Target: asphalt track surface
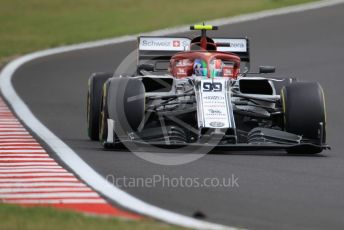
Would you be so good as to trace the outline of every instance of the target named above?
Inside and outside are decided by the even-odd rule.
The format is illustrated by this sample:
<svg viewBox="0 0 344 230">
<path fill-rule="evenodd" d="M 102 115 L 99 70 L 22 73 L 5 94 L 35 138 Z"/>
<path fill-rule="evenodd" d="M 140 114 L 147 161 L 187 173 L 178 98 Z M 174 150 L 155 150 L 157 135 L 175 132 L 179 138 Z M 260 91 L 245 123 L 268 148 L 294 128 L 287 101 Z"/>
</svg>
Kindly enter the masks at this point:
<svg viewBox="0 0 344 230">
<path fill-rule="evenodd" d="M 114 175 L 118 177 L 152 177 L 156 175 L 164 175 L 170 178 L 183 176 L 185 178 L 230 177 L 233 173 L 238 179 L 239 187 L 229 188 L 218 187 L 208 188 L 162 187 L 161 184 L 153 188 L 121 188 L 131 194 L 151 204 L 186 215 L 191 216 L 198 210 L 205 214 L 205 220 L 233 226 L 255 229 L 344 229 L 344 155 L 342 151 L 342 137 L 344 109 L 342 102 L 344 79 L 344 4 L 331 7 L 273 17 L 223 27 L 210 35 L 239 37 L 245 35 L 251 38 L 252 67 L 264 64 L 277 65 L 277 76 L 289 76 L 320 82 L 325 91 L 328 123 L 328 142 L 332 147 L 332 151 L 327 151 L 315 156 L 293 156 L 280 152 L 216 152 L 191 163 L 178 166 L 164 166 L 150 163 L 127 151 L 103 151 L 99 143 L 89 141 L 86 132 L 86 102 L 87 80 L 91 73 L 101 71 L 112 72 L 125 56 L 136 48 L 135 42 L 130 42 L 65 53 L 34 60 L 22 66 L 15 74 L 13 79 L 14 87 L 36 116 L 51 130 L 103 176 Z"/>
</svg>

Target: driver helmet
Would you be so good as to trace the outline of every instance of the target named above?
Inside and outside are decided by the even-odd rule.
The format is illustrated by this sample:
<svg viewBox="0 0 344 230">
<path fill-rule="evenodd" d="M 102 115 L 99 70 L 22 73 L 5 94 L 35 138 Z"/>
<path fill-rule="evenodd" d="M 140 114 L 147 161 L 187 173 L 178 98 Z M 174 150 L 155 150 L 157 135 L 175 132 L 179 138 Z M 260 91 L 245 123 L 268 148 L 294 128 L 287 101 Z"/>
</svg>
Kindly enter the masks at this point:
<svg viewBox="0 0 344 230">
<path fill-rule="evenodd" d="M 210 71 L 210 77 L 218 77 L 223 76 L 223 63 L 221 59 L 215 59 L 213 60 L 212 60 L 209 67 Z"/>
<path fill-rule="evenodd" d="M 207 67 L 207 63 L 203 60 L 199 59 L 195 59 L 194 61 L 194 65 L 193 67 L 195 76 L 207 76 L 207 71 L 208 73 Z"/>
</svg>

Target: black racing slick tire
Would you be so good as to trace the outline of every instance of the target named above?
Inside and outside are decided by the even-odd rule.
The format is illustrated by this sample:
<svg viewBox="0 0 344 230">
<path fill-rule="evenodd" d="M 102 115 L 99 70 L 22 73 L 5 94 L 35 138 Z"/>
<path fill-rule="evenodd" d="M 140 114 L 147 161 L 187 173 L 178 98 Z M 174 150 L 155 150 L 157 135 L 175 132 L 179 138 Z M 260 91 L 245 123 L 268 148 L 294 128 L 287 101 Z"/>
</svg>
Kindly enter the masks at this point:
<svg viewBox="0 0 344 230">
<path fill-rule="evenodd" d="M 282 88 L 281 93 L 281 99 L 284 115 L 284 129 L 288 132 L 303 136 L 303 137 L 319 143 L 320 141 L 325 142 L 325 133 L 326 117 L 324 93 L 319 83 L 315 82 L 294 82 Z"/>
<path fill-rule="evenodd" d="M 89 79 L 88 83 L 87 106 L 87 119 L 88 135 L 91 140 L 99 140 L 99 124 L 101 105 L 102 92 L 103 86 L 106 81 L 114 75 L 111 73 L 94 73 Z"/>
</svg>

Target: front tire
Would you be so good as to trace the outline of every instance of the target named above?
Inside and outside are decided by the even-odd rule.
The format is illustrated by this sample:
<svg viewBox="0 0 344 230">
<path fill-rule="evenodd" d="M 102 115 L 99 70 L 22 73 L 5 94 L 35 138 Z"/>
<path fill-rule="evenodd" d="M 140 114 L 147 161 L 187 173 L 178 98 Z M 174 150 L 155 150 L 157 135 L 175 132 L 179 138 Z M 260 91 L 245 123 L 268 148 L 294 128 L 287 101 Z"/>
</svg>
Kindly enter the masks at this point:
<svg viewBox="0 0 344 230">
<path fill-rule="evenodd" d="M 284 115 L 284 127 L 285 131 L 303 136 L 303 138 L 309 139 L 316 144 L 325 142 L 325 133 L 326 117 L 324 93 L 319 83 L 315 82 L 295 82 L 282 88 L 281 93 L 281 98 Z M 321 123 L 323 128 L 321 131 L 321 124 Z"/>
</svg>

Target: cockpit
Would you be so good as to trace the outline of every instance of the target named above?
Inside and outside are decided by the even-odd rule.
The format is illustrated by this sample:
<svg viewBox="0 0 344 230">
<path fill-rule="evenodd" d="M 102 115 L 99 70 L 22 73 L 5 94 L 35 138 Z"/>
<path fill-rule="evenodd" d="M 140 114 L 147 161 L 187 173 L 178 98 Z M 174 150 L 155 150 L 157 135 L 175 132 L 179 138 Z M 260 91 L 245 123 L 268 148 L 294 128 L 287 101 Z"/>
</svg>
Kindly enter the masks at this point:
<svg viewBox="0 0 344 230">
<path fill-rule="evenodd" d="M 171 58 L 171 63 L 170 70 L 172 75 L 177 78 L 181 78 L 194 76 L 199 77 L 207 77 L 211 78 L 216 77 L 226 77 L 236 79 L 239 72 L 240 64 L 240 58 L 235 55 L 231 54 L 204 52 L 194 52 L 185 52 L 177 54 Z"/>
<path fill-rule="evenodd" d="M 233 53 L 226 53 L 217 51 L 217 46 L 213 39 L 206 36 L 206 30 L 210 30 L 217 29 L 217 27 L 202 25 L 191 26 L 191 29 L 201 30 L 201 36 L 196 37 L 190 41 L 190 51 L 178 53 L 171 58 L 170 64 L 170 68 L 171 74 L 175 77 L 180 78 L 194 76 L 208 77 L 210 78 L 217 77 L 221 77 L 236 78 L 239 72 L 240 66 L 240 57 Z"/>
</svg>

